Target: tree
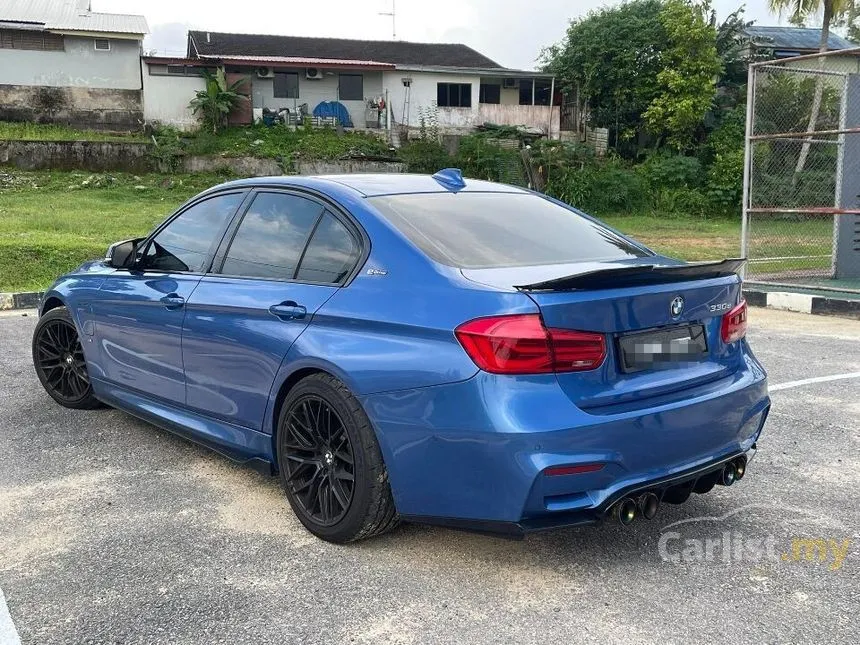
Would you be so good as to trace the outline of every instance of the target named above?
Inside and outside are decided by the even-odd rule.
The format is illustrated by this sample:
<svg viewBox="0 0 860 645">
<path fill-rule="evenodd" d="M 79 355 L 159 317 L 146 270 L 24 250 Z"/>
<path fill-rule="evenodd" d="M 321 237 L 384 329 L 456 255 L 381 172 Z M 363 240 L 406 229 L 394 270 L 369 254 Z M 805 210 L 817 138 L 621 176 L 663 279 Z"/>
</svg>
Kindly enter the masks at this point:
<svg viewBox="0 0 860 645">
<path fill-rule="evenodd" d="M 806 18 L 820 10 L 822 14 L 822 24 L 819 45 L 819 52 L 826 52 L 828 48 L 828 43 L 831 24 L 835 19 L 844 15 L 853 5 L 853 0 L 768 0 L 771 11 L 781 13 L 786 10 L 791 12 L 792 22 L 802 24 Z M 820 73 L 817 78 L 815 94 L 811 109 L 806 132 L 814 132 L 818 120 L 824 87 L 824 77 Z M 792 186 L 796 184 L 799 173 L 803 171 L 810 150 L 812 139 L 811 135 L 804 140 L 795 169 L 795 173 Z M 824 60 L 820 57 L 819 62 L 819 69 L 824 70 Z"/>
<path fill-rule="evenodd" d="M 238 92 L 239 87 L 247 81 L 241 79 L 230 85 L 227 84 L 226 77 L 223 68 L 219 67 L 215 73 L 204 70 L 205 89 L 198 91 L 189 104 L 193 113 L 202 115 L 204 126 L 211 128 L 213 133 L 217 133 L 219 128 L 224 125 L 228 116 L 241 101 L 249 99 Z"/>
<path fill-rule="evenodd" d="M 658 92 L 657 74 L 662 70 L 660 54 L 666 42 L 665 29 L 660 19 L 661 0 L 635 0 L 621 5 L 590 12 L 586 17 L 571 22 L 564 41 L 543 51 L 542 58 L 545 69 L 557 75 L 557 85 L 568 95 L 577 94 L 581 103 L 587 104 L 587 112 L 590 126 L 614 129 L 616 149 L 620 141 L 634 141 L 642 127 L 641 116 Z"/>
<path fill-rule="evenodd" d="M 667 142 L 682 153 L 691 147 L 696 130 L 713 104 L 716 91 L 716 81 L 722 71 L 722 65 L 716 49 L 716 29 L 705 19 L 707 5 L 695 5 L 689 0 L 666 0 L 660 13 L 660 19 L 666 33 L 668 44 L 660 56 L 661 69 L 657 75 L 658 92 L 642 115 L 652 133 L 665 137 Z"/>
</svg>

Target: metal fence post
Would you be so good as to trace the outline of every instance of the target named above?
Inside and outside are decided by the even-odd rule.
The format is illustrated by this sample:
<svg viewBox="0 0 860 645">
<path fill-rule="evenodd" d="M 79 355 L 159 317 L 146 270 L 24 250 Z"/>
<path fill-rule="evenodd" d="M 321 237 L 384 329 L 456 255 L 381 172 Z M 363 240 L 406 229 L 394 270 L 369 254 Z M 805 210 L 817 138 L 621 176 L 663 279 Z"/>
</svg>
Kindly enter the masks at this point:
<svg viewBox="0 0 860 645">
<path fill-rule="evenodd" d="M 741 257 L 748 258 L 748 244 L 750 192 L 752 168 L 752 144 L 751 137 L 753 132 L 755 85 L 755 67 L 752 63 L 748 69 L 745 133 L 744 168 L 743 175 L 741 238 Z M 746 276 L 746 265 L 742 270 L 742 277 Z"/>
</svg>

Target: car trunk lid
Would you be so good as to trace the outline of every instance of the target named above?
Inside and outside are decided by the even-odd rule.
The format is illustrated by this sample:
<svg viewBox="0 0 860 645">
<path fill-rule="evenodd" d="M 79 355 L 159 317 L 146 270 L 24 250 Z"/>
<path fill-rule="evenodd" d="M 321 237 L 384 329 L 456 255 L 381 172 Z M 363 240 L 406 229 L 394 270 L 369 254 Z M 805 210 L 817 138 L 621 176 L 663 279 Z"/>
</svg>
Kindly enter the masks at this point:
<svg viewBox="0 0 860 645">
<path fill-rule="evenodd" d="M 724 343 L 721 337 L 722 317 L 740 301 L 740 279 L 735 272 L 744 263 L 739 260 L 699 264 L 663 263 L 651 256 L 631 263 L 588 263 L 581 266 L 531 267 L 518 273 L 529 276 L 530 282 L 517 279 L 514 268 L 463 270 L 464 277 L 502 288 L 518 288 L 537 304 L 546 327 L 606 334 L 607 357 L 599 368 L 585 372 L 558 373 L 559 384 L 579 407 L 594 413 L 611 413 L 646 404 L 652 399 L 686 391 L 729 376 L 738 369 L 743 359 L 738 343 Z"/>
</svg>

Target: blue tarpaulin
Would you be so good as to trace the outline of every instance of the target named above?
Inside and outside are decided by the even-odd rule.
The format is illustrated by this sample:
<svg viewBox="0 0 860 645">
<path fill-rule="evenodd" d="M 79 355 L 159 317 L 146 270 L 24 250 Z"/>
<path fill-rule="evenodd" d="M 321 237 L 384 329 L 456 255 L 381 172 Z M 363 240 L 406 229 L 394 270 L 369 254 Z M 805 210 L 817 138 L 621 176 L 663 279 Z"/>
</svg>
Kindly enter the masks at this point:
<svg viewBox="0 0 860 645">
<path fill-rule="evenodd" d="M 351 127 L 353 126 L 349 112 L 343 104 L 337 101 L 323 101 L 316 106 L 313 111 L 313 116 L 318 117 L 335 117 L 345 127 Z"/>
</svg>

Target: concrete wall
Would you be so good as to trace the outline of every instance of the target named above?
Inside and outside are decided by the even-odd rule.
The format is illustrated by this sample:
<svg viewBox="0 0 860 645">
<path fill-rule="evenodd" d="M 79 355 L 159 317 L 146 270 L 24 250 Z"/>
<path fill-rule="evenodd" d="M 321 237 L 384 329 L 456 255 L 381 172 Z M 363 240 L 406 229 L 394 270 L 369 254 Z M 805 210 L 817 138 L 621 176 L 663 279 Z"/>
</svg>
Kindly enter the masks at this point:
<svg viewBox="0 0 860 645">
<path fill-rule="evenodd" d="M 63 142 L 31 141 L 0 141 L 0 164 L 6 164 L 26 170 L 52 169 L 59 170 L 120 171 L 143 173 L 149 169 L 148 144 L 142 143 L 69 141 Z"/>
<path fill-rule="evenodd" d="M 305 68 L 298 69 L 285 69 L 281 71 L 298 73 L 299 98 L 274 98 L 273 80 L 252 76 L 252 104 L 255 109 L 288 107 L 292 112 L 296 106 L 307 102 L 309 112 L 312 113 L 315 107 L 322 101 L 338 101 L 338 72 L 334 69 L 330 75 L 326 70 L 324 78 L 317 80 L 310 80 L 305 77 Z M 363 73 L 363 91 L 365 99 L 383 96 L 383 74 L 379 72 L 359 72 L 345 71 L 345 73 Z M 341 101 L 348 111 L 355 127 L 365 128 L 365 101 Z"/>
<path fill-rule="evenodd" d="M 554 106 L 550 115 L 550 106 L 523 105 L 481 104 L 479 110 L 479 121 L 497 124 L 514 125 L 520 125 L 532 128 L 538 128 L 546 132 L 550 127 L 550 137 L 558 138 L 560 130 L 560 106 Z"/>
<path fill-rule="evenodd" d="M 203 78 L 194 76 L 158 75 L 149 75 L 148 64 L 141 62 L 143 74 L 143 115 L 146 122 L 157 121 L 161 123 L 168 124 L 187 130 L 194 129 L 200 121 L 192 112 L 188 105 L 198 90 L 205 89 L 205 83 Z"/>
<path fill-rule="evenodd" d="M 0 49 L 0 85 L 18 85 L 103 88 L 134 90 L 141 90 L 141 82 L 139 61 L 141 40 L 110 39 L 111 51 L 95 51 L 93 37 L 64 36 L 65 51 L 39 51 L 12 49 Z"/>
<path fill-rule="evenodd" d="M 228 170 L 239 176 L 252 177 L 285 175 L 285 170 L 274 159 L 262 159 L 246 157 L 194 156 L 184 159 L 184 172 L 214 172 Z M 406 171 L 405 164 L 397 162 L 375 161 L 356 159 L 341 160 L 295 161 L 295 167 L 286 169 L 292 174 L 309 175 L 363 173 L 401 173 Z"/>
<path fill-rule="evenodd" d="M 437 121 L 441 129 L 464 130 L 478 124 L 478 114 L 480 83 L 480 77 L 473 75 L 404 71 L 386 71 L 383 76 L 383 83 L 389 94 L 389 104 L 393 110 L 394 122 L 399 125 L 405 123 L 403 112 L 407 89 L 403 86 L 402 77 L 412 77 L 408 126 L 415 128 L 420 127 L 420 116 L 423 109 L 425 112 L 437 110 Z M 437 86 L 439 82 L 448 83 L 470 83 L 472 87 L 472 108 L 436 108 Z"/>
<path fill-rule="evenodd" d="M 10 85 L 0 84 L 0 121 L 27 121 L 49 123 L 61 123 L 81 128 L 120 131 L 139 130 L 143 119 L 141 90 L 134 90 L 80 87 L 56 87 L 25 85 Z"/>
<path fill-rule="evenodd" d="M 140 65 L 139 60 L 141 42 L 137 40 L 110 39 L 111 51 L 95 51 L 93 37 L 64 36 L 64 51 L 42 51 L 11 49 L 0 49 L 0 120 L 65 123 L 77 127 L 116 130 L 129 130 L 139 128 L 143 118 Z"/>
</svg>

